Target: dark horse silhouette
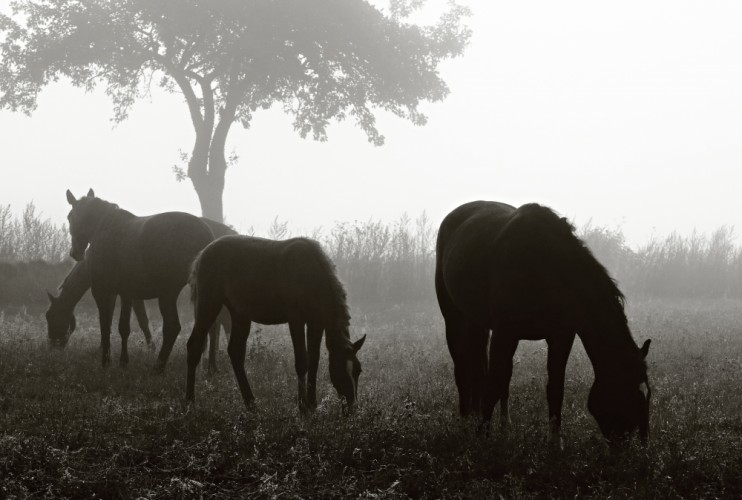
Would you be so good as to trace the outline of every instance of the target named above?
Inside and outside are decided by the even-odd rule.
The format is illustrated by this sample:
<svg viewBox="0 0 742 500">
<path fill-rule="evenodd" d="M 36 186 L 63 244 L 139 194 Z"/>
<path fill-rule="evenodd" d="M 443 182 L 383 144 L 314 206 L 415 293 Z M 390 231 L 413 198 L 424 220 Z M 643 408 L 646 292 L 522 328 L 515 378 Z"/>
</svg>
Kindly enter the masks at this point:
<svg viewBox="0 0 742 500">
<path fill-rule="evenodd" d="M 90 274 L 85 259 L 76 263 L 60 286 L 60 294 L 56 297 L 47 291 L 50 302 L 46 315 L 49 342 L 52 347 L 64 348 L 76 327 L 76 319 L 74 313 L 74 308 L 91 286 Z M 209 335 L 209 359 L 208 368 L 210 373 L 216 370 L 216 354 L 218 350 L 220 325 L 227 333 L 231 329 L 229 315 L 220 313 L 219 321 L 214 324 Z M 148 346 L 154 349 L 148 316 L 143 301 L 139 299 L 131 299 L 131 305 Z M 230 227 L 207 218 L 200 218 L 211 230 L 215 238 L 227 235 L 238 234 Z M 131 310 L 123 306 L 120 311 L 119 328 L 120 336 L 128 338 L 130 330 L 130 316 Z"/>
<path fill-rule="evenodd" d="M 186 399 L 191 402 L 194 398 L 195 372 L 201 356 L 201 346 L 206 333 L 223 305 L 229 310 L 233 325 L 228 347 L 228 353 L 245 405 L 252 406 L 254 399 L 244 368 L 246 344 L 252 321 L 262 324 L 277 324 L 288 323 L 294 349 L 298 386 L 299 409 L 303 412 L 316 406 L 316 380 L 322 335 L 325 330 L 331 381 L 340 396 L 344 397 L 350 408 L 355 403 L 361 366 L 356 356 L 366 337 L 352 343 L 349 334 L 349 315 L 344 288 L 335 273 L 334 266 L 315 240 L 300 238 L 278 241 L 246 236 L 226 236 L 207 246 L 195 261 L 190 281 L 195 312 L 195 324 L 188 342 L 188 367 Z"/>
<path fill-rule="evenodd" d="M 60 292 L 57 297 L 46 291 L 51 304 L 46 312 L 49 344 L 54 347 L 64 348 L 75 329 L 77 324 L 73 309 L 91 286 L 89 273 L 85 260 L 75 263 L 75 264 L 60 286 Z M 147 345 L 154 349 L 147 313 L 142 300 L 131 300 L 131 306 L 134 311 L 139 325 L 145 337 Z M 122 308 L 120 312 L 119 332 L 130 331 L 130 312 Z"/>
<path fill-rule="evenodd" d="M 112 316 L 117 294 L 121 298 L 122 310 L 131 310 L 131 299 L 146 299 L 157 298 L 160 311 L 163 317 L 163 342 L 158 356 L 157 367 L 163 370 L 181 327 L 177 309 L 177 296 L 188 280 L 190 267 L 194 258 L 214 237 L 206 224 L 197 217 L 181 212 L 168 212 L 145 217 L 138 217 L 114 204 L 96 197 L 91 189 L 86 196 L 77 200 L 68 189 L 67 198 L 72 207 L 68 217 L 72 245 L 70 255 L 78 262 L 84 258 L 90 275 L 91 290 L 99 311 L 101 333 L 102 363 L 104 367 L 110 364 L 110 336 Z M 128 362 L 127 344 L 128 332 L 124 331 L 121 338 L 122 344 L 120 363 L 124 367 Z"/>
<path fill-rule="evenodd" d="M 77 321 L 74 313 L 75 307 L 90 287 L 90 276 L 85 259 L 75 264 L 60 286 L 60 295 L 56 297 L 47 291 L 49 298 L 49 308 L 46 312 L 46 316 L 49 344 L 54 347 L 64 348 L 77 325 Z M 231 329 L 229 315 L 224 312 L 209 332 L 209 373 L 216 370 L 216 354 L 219 348 L 219 329 L 221 325 L 226 333 Z M 131 299 L 131 305 L 148 346 L 154 349 L 147 311 L 142 300 L 138 299 Z M 238 233 L 230 227 L 202 216 L 202 221 L 208 226 L 215 238 Z M 122 307 L 119 318 L 119 334 L 123 337 L 128 337 L 131 330 L 130 323 L 130 311 Z"/>
<path fill-rule="evenodd" d="M 639 349 L 632 338 L 624 311 L 624 298 L 613 279 L 574 232 L 572 225 L 545 206 L 530 204 L 517 208 L 498 202 L 476 201 L 458 207 L 443 220 L 438 234 L 435 283 L 438 301 L 445 320 L 447 344 L 453 360 L 461 415 L 480 411 L 486 422 L 490 420 L 496 403 L 501 402 L 501 424 L 506 425 L 509 419 L 507 406 L 513 356 L 519 341 L 545 339 L 548 346 L 548 378 L 547 391 L 551 443 L 561 444 L 560 436 L 565 370 L 575 335 L 579 335 L 594 369 L 595 380 L 589 394 L 588 407 L 606 438 L 614 445 L 637 429 L 645 443 L 649 432 L 649 387 L 645 362 L 650 340 Z"/>
</svg>

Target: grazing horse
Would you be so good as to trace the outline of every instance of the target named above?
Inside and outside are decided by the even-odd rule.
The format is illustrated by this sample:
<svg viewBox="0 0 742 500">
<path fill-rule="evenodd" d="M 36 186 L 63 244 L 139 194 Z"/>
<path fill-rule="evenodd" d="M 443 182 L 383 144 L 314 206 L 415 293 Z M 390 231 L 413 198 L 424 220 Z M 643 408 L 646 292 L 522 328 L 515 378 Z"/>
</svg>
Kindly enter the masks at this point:
<svg viewBox="0 0 742 500">
<path fill-rule="evenodd" d="M 68 275 L 60 286 L 60 295 L 56 297 L 47 291 L 50 302 L 46 315 L 49 342 L 52 346 L 61 348 L 65 347 L 76 326 L 76 319 L 74 315 L 74 308 L 91 285 L 90 274 L 87 268 L 85 260 L 76 263 Z M 209 359 L 208 368 L 209 372 L 217 371 L 216 354 L 218 350 L 220 325 L 228 333 L 230 329 L 230 320 L 225 311 L 214 324 L 209 335 Z M 154 350 L 154 344 L 152 340 L 147 313 L 142 299 L 131 300 L 131 307 L 134 311 L 139 325 L 144 334 L 148 346 Z M 211 230 L 215 238 L 227 235 L 238 234 L 230 227 L 207 218 L 200 218 Z M 120 313 L 119 332 L 122 337 L 128 337 L 130 330 L 130 310 L 122 307 Z"/>
<path fill-rule="evenodd" d="M 90 275 L 85 260 L 75 263 L 75 264 L 60 286 L 60 293 L 57 297 L 46 291 L 51 304 L 46 312 L 49 344 L 53 347 L 64 348 L 76 327 L 76 319 L 74 313 L 74 309 L 85 293 L 90 287 Z M 139 325 L 145 337 L 147 345 L 153 349 L 154 345 L 149 327 L 149 322 L 143 300 L 130 300 L 131 309 L 120 308 L 119 332 L 122 337 L 128 337 L 130 330 L 130 317 L 132 307 L 134 311 Z"/>
<path fill-rule="evenodd" d="M 228 347 L 228 352 L 244 403 L 249 407 L 255 401 L 244 368 L 246 344 L 252 322 L 270 325 L 288 323 L 295 353 L 295 367 L 298 379 L 298 400 L 301 413 L 316 407 L 316 381 L 322 336 L 325 331 L 331 383 L 351 408 L 357 399 L 357 387 L 361 366 L 356 355 L 365 340 L 365 336 L 354 343 L 349 339 L 349 316 L 344 287 L 335 274 L 334 266 L 316 241 L 304 238 L 295 238 L 283 241 L 243 236 L 225 236 L 206 247 L 195 261 L 190 281 L 195 312 L 195 324 L 188 342 L 188 365 L 186 399 L 191 402 L 194 398 L 195 372 L 201 356 L 201 346 L 206 333 L 223 305 L 229 310 L 233 325 Z"/>
<path fill-rule="evenodd" d="M 509 385 L 513 366 L 512 360 L 519 341 L 545 339 L 548 347 L 548 377 L 547 392 L 551 444 L 561 445 L 561 415 L 566 365 L 575 335 L 579 335 L 594 369 L 595 380 L 589 394 L 588 408 L 610 444 L 617 444 L 637 429 L 644 443 L 649 433 L 649 387 L 645 360 L 650 340 L 639 349 L 631 335 L 624 309 L 624 297 L 607 271 L 574 233 L 573 226 L 548 208 L 533 203 L 517 208 L 499 202 L 475 201 L 458 207 L 443 219 L 437 239 L 435 284 L 439 305 L 445 320 L 447 344 L 453 360 L 461 415 L 481 412 L 486 423 L 490 420 L 497 402 L 501 403 L 501 425 L 507 425 Z"/>
<path fill-rule="evenodd" d="M 72 247 L 69 255 L 78 262 L 84 258 L 90 274 L 91 290 L 99 311 L 103 367 L 110 365 L 110 340 L 111 324 L 116 296 L 121 296 L 122 309 L 129 309 L 131 299 L 156 299 L 163 318 L 163 341 L 158 357 L 157 368 L 163 370 L 181 327 L 177 309 L 177 298 L 188 279 L 190 267 L 196 255 L 213 240 L 212 232 L 206 224 L 197 217 L 181 212 L 169 212 L 143 217 L 138 217 L 114 204 L 96 197 L 92 189 L 78 201 L 68 189 L 66 197 L 72 208 L 68 216 Z M 120 363 L 123 367 L 128 363 L 127 342 L 129 333 L 123 330 Z"/>
</svg>

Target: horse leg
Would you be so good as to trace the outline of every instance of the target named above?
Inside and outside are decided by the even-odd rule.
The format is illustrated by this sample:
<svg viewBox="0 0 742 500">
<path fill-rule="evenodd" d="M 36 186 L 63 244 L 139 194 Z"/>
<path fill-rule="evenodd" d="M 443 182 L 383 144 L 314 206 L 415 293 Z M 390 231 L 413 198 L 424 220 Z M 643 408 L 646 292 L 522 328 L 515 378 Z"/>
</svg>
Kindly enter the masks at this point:
<svg viewBox="0 0 742 500">
<path fill-rule="evenodd" d="M 575 336 L 574 333 L 567 333 L 562 336 L 547 339 L 548 350 L 547 359 L 548 382 L 546 391 L 549 410 L 549 432 L 548 439 L 550 446 L 561 450 L 563 446 L 561 434 L 561 416 L 563 403 L 566 366 Z"/>
<path fill-rule="evenodd" d="M 251 325 L 250 321 L 232 315 L 232 321 L 233 325 L 228 345 L 228 352 L 237 383 L 240 389 L 243 401 L 249 410 L 254 404 L 254 397 L 247 379 L 244 365 L 246 348 L 246 343 L 249 336 Z"/>
<path fill-rule="evenodd" d="M 490 422 L 497 401 L 502 401 L 501 408 L 501 417 L 500 421 L 501 427 L 505 428 L 509 419 L 507 398 L 509 394 L 509 385 L 512 373 L 513 357 L 518 344 L 517 340 L 495 330 L 490 341 L 489 374 L 487 389 L 483 403 L 483 412 L 484 422 Z"/>
<path fill-rule="evenodd" d="M 317 405 L 316 388 L 316 382 L 320 356 L 320 349 L 323 332 L 323 328 L 313 323 L 307 323 L 308 362 L 307 400 L 310 409 L 316 409 Z"/>
<path fill-rule="evenodd" d="M 472 388 L 471 385 L 471 368 L 466 358 L 469 350 L 466 334 L 465 324 L 462 319 L 453 319 L 444 316 L 446 333 L 447 345 L 453 361 L 454 367 L 454 375 L 459 395 L 459 412 L 462 417 L 468 416 L 472 410 L 471 405 Z"/>
<path fill-rule="evenodd" d="M 509 411 L 509 387 L 512 375 L 513 363 L 513 358 L 518 345 L 516 340 L 510 347 L 509 355 L 505 357 L 504 378 L 501 389 L 500 404 L 500 428 L 504 430 L 510 425 L 511 421 Z"/>
<path fill-rule="evenodd" d="M 130 321 L 132 306 L 132 299 L 122 296 L 121 295 L 120 312 L 118 329 L 121 339 L 121 348 L 119 365 L 123 368 L 127 366 L 129 361 L 128 352 L 128 340 L 131 330 L 130 325 Z"/>
<path fill-rule="evenodd" d="M 158 303 L 163 320 L 163 342 L 158 356 L 157 365 L 157 369 L 161 371 L 164 370 L 167 361 L 171 352 L 176 339 L 181 329 L 177 308 L 177 299 L 178 293 L 164 296 L 159 298 Z"/>
<path fill-rule="evenodd" d="M 468 355 L 467 355 L 470 372 L 471 402 L 471 410 L 477 414 L 481 414 L 483 401 L 485 396 L 488 369 L 487 348 L 487 343 L 489 339 L 489 329 L 485 327 L 470 325 L 468 332 L 469 336 L 468 347 Z"/>
<path fill-rule="evenodd" d="M 195 311 L 195 317 L 193 329 L 187 343 L 187 372 L 186 401 L 194 401 L 195 381 L 195 373 L 203 352 L 208 333 L 217 316 L 218 312 L 221 307 L 221 303 L 214 301 L 208 301 L 200 294 L 197 302 L 194 307 Z"/>
<path fill-rule="evenodd" d="M 293 345 L 295 358 L 295 368 L 298 380 L 298 397 L 299 409 L 302 414 L 306 413 L 308 408 L 306 380 L 306 376 L 308 368 L 307 354 L 307 350 L 305 338 L 305 323 L 298 321 L 289 322 L 289 327 Z"/>
<path fill-rule="evenodd" d="M 116 299 L 116 295 L 106 293 L 99 291 L 93 291 L 93 295 L 99 312 L 99 318 L 101 334 L 102 366 L 104 369 L 111 363 L 110 346 L 110 340 L 111 326 Z"/>
<path fill-rule="evenodd" d="M 209 357 L 208 360 L 208 374 L 213 374 L 217 372 L 217 368 L 216 359 L 219 343 L 220 325 L 220 321 L 214 321 L 209 329 L 208 336 Z M 206 346 L 204 343 L 204 349 Z"/>
<path fill-rule="evenodd" d="M 152 339 L 151 331 L 149 327 L 149 322 L 144 301 L 138 299 L 131 301 L 132 305 L 138 324 L 144 335 L 147 346 L 151 351 L 156 347 Z"/>
</svg>

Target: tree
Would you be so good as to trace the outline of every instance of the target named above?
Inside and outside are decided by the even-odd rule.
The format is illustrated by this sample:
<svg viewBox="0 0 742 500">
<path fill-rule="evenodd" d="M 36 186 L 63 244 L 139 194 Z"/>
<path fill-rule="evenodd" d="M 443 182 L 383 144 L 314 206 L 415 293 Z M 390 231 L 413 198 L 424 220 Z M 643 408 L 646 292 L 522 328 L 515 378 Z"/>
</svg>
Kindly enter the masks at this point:
<svg viewBox="0 0 742 500">
<path fill-rule="evenodd" d="M 169 92 L 182 92 L 196 133 L 187 171 L 200 200 L 203 216 L 223 221 L 222 196 L 226 169 L 225 142 L 234 121 L 247 128 L 255 111 L 279 104 L 294 117 L 293 127 L 301 136 L 326 141 L 326 128 L 332 120 L 353 119 L 373 144 L 380 145 L 385 139 L 376 128 L 374 111 L 385 110 L 422 126 L 427 119 L 417 108 L 422 101 L 440 101 L 449 93 L 437 70 L 441 61 L 461 54 L 471 34 L 461 21 L 469 11 L 452 3 L 435 25 L 421 27 L 408 22 L 411 13 L 422 6 L 424 0 L 392 0 L 388 14 L 361 0 L 17 0 L 12 5 L 13 16 L 0 15 L 0 108 L 31 113 L 36 107 L 38 94 L 48 84 L 66 77 L 73 85 L 90 90 L 101 84 L 114 104 L 114 121 L 125 120 L 130 107 L 156 83 Z"/>
</svg>

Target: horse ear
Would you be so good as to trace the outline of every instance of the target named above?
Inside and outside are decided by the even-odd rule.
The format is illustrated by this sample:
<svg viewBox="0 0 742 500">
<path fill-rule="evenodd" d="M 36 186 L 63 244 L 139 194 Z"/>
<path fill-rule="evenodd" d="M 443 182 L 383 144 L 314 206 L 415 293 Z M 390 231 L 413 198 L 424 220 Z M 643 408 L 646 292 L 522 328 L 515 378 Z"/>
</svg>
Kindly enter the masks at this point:
<svg viewBox="0 0 742 500">
<path fill-rule="evenodd" d="M 354 352 L 358 352 L 365 342 L 366 336 L 365 334 L 363 337 L 354 343 L 353 344 L 353 350 Z"/>
<path fill-rule="evenodd" d="M 90 188 L 87 194 L 87 197 L 95 197 L 95 194 L 92 188 Z"/>
<path fill-rule="evenodd" d="M 51 304 L 52 304 L 56 301 L 57 297 L 56 297 L 47 290 L 46 291 L 47 295 Z"/>
<path fill-rule="evenodd" d="M 69 189 L 66 192 L 66 194 L 67 200 L 69 204 L 74 206 L 76 204 L 77 200 Z"/>
<path fill-rule="evenodd" d="M 640 352 L 642 356 L 643 359 L 646 358 L 651 341 L 651 339 L 647 339 L 643 344 L 641 348 L 640 347 Z"/>
</svg>

